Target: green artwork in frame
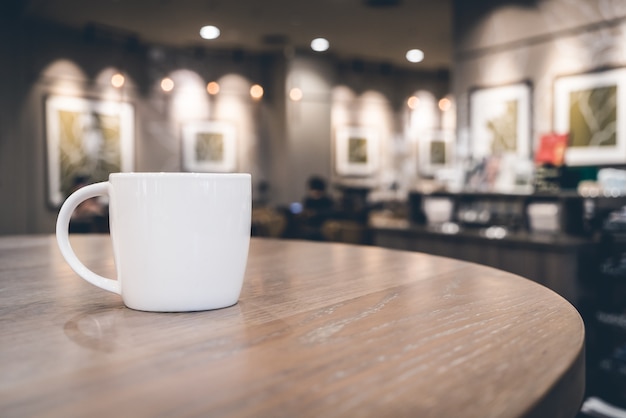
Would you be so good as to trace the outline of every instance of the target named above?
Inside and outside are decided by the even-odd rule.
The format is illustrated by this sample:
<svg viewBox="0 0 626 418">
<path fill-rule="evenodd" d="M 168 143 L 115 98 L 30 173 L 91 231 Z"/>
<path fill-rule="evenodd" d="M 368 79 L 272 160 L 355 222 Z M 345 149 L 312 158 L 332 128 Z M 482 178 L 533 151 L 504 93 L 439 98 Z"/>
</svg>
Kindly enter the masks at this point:
<svg viewBox="0 0 626 418">
<path fill-rule="evenodd" d="M 336 129 L 335 138 L 334 156 L 336 173 L 341 176 L 369 177 L 377 171 L 378 167 L 379 141 L 377 129 L 368 127 L 350 126 L 343 126 Z"/>
<path fill-rule="evenodd" d="M 626 83 L 626 69 L 620 68 L 559 77 L 555 80 L 554 91 L 554 133 L 568 135 L 569 139 L 565 155 L 565 164 L 572 166 L 588 166 L 626 163 Z"/>
<path fill-rule="evenodd" d="M 109 174 L 114 172 L 133 171 L 134 112 L 130 103 L 86 99 L 77 97 L 51 96 L 46 99 L 46 136 L 48 160 L 48 175 L 49 201 L 56 207 L 73 191 L 75 178 L 86 177 L 90 183 L 107 180 Z"/>
<path fill-rule="evenodd" d="M 437 171 L 451 166 L 453 162 L 453 152 L 455 140 L 455 133 L 451 130 L 433 130 L 429 131 L 425 131 L 417 138 L 418 142 L 418 171 L 424 175 L 434 175 Z"/>
<path fill-rule="evenodd" d="M 444 165 L 447 163 L 446 148 L 446 142 L 442 140 L 433 140 L 430 144 L 430 161 L 431 165 Z"/>
<path fill-rule="evenodd" d="M 120 126 L 120 115 L 106 115 L 95 111 L 85 113 L 63 110 L 59 110 L 57 114 L 59 121 L 59 158 L 61 173 L 61 192 L 67 197 L 72 191 L 74 177 L 85 176 L 93 182 L 106 181 L 110 173 L 121 171 Z"/>
<path fill-rule="evenodd" d="M 186 122 L 182 127 L 182 145 L 183 169 L 192 172 L 232 172 L 237 170 L 237 149 L 235 124 L 225 121 L 219 121 L 202 120 Z"/>
<path fill-rule="evenodd" d="M 491 133 L 491 152 L 494 154 L 499 154 L 507 152 L 515 153 L 517 150 L 517 137 L 518 115 L 518 100 L 504 101 L 502 108 L 503 112 L 485 121 L 487 130 Z"/>
<path fill-rule="evenodd" d="M 570 93 L 570 111 L 569 147 L 614 147 L 617 143 L 617 85 L 601 87 L 574 91 Z"/>
<path fill-rule="evenodd" d="M 368 160 L 367 145 L 367 139 L 360 137 L 352 137 L 348 139 L 348 159 L 349 163 L 358 164 L 366 164 Z"/>
<path fill-rule="evenodd" d="M 199 132 L 197 135 L 195 144 L 196 160 L 200 162 L 219 162 L 223 161 L 225 156 L 224 137 L 223 133 L 217 132 Z"/>
<path fill-rule="evenodd" d="M 531 83 L 523 82 L 514 84 L 476 89 L 470 92 L 470 128 L 471 154 L 474 159 L 479 160 L 495 155 L 509 156 L 513 155 L 521 159 L 526 159 L 530 158 L 531 142 Z"/>
</svg>

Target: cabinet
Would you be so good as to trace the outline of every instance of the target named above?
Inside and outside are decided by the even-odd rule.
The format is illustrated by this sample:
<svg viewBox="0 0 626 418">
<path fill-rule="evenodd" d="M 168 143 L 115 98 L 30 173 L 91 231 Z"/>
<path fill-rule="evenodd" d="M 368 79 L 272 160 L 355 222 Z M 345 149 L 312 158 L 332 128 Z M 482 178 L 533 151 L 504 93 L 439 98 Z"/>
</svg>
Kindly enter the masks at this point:
<svg viewBox="0 0 626 418">
<path fill-rule="evenodd" d="M 552 205 L 553 212 L 542 214 L 535 212 L 538 216 L 545 218 L 553 216 L 556 222 L 556 228 L 549 231 L 576 236 L 581 236 L 590 232 L 590 227 L 585 221 L 585 200 L 574 192 L 530 194 L 470 193 L 453 193 L 441 192 L 426 194 L 413 192 L 408 195 L 410 221 L 415 224 L 429 224 L 429 215 L 424 211 L 428 206 L 428 202 L 434 200 L 448 200 L 453 208 L 449 221 L 454 222 L 467 229 L 483 228 L 496 225 L 504 227 L 511 232 L 535 230 L 533 221 L 545 219 L 532 219 L 533 207 Z"/>
<path fill-rule="evenodd" d="M 566 298 L 577 307 L 585 294 L 579 279 L 593 274 L 596 264 L 596 242 L 582 238 L 563 236 L 539 235 L 521 232 L 508 234 L 498 239 L 488 238 L 477 230 L 460 230 L 453 234 L 420 225 L 414 225 L 404 228 L 372 228 L 371 237 L 374 245 L 397 249 L 416 251 L 464 260 L 494 267 L 517 274 L 549 287 Z"/>
<path fill-rule="evenodd" d="M 594 287 L 595 295 L 586 312 L 582 312 L 586 322 L 588 370 L 588 392 L 597 395 L 610 402 L 626 409 L 626 211 L 614 212 L 604 224 L 602 229 L 599 246 L 602 257 L 599 266 L 599 274 Z"/>
<path fill-rule="evenodd" d="M 409 194 L 408 201 L 409 226 L 403 227 L 372 228 L 370 234 L 373 244 L 391 248 L 417 251 L 465 260 L 491 266 L 520 275 L 549 287 L 566 298 L 577 307 L 582 308 L 595 293 L 603 249 L 598 238 L 598 232 L 607 213 L 626 204 L 626 198 L 584 198 L 572 192 L 529 194 L 463 193 L 449 193 L 443 192 L 424 194 L 414 192 Z M 528 209 L 539 203 L 552 205 L 556 228 L 551 230 L 535 230 Z M 425 202 L 429 199 L 445 199 L 449 201 L 452 209 L 446 223 L 431 223 L 425 211 Z M 498 234 L 488 234 L 496 226 Z"/>
</svg>

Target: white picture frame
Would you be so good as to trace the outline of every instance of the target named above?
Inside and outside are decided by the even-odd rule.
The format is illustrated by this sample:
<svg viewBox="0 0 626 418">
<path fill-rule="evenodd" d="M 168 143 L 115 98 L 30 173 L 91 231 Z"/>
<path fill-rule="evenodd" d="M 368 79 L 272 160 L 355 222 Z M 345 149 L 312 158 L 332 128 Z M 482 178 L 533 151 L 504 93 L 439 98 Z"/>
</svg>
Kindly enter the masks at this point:
<svg viewBox="0 0 626 418">
<path fill-rule="evenodd" d="M 130 103 L 124 102 L 99 100 L 70 96 L 52 95 L 45 98 L 45 131 L 47 155 L 48 199 L 53 206 L 58 207 L 73 190 L 75 178 L 84 177 L 91 183 L 107 180 L 110 173 L 132 171 L 134 167 L 134 108 Z"/>
<path fill-rule="evenodd" d="M 182 130 L 182 142 L 183 170 L 194 172 L 234 172 L 237 168 L 237 155 L 236 132 L 234 124 L 224 121 L 192 121 L 184 124 Z"/>
<path fill-rule="evenodd" d="M 418 139 L 418 158 L 419 170 L 421 173 L 430 175 L 440 169 L 450 167 L 453 163 L 452 159 L 454 154 L 453 150 L 455 139 L 455 135 L 453 131 L 443 130 L 433 130 L 428 134 Z"/>
<path fill-rule="evenodd" d="M 554 84 L 554 131 L 559 134 L 567 134 L 569 138 L 565 154 L 565 164 L 570 166 L 626 164 L 626 67 L 581 74 L 557 77 Z"/>
<path fill-rule="evenodd" d="M 475 89 L 470 92 L 470 130 L 471 154 L 474 159 L 479 160 L 494 155 L 514 155 L 522 159 L 529 159 L 531 152 L 531 98 L 532 88 L 530 82 L 521 82 L 507 85 Z"/>
<path fill-rule="evenodd" d="M 345 126 L 336 128 L 335 141 L 335 168 L 338 175 L 345 176 L 350 176 L 367 177 L 372 175 L 378 170 L 379 160 L 379 139 L 377 130 L 369 127 L 362 127 Z"/>
</svg>

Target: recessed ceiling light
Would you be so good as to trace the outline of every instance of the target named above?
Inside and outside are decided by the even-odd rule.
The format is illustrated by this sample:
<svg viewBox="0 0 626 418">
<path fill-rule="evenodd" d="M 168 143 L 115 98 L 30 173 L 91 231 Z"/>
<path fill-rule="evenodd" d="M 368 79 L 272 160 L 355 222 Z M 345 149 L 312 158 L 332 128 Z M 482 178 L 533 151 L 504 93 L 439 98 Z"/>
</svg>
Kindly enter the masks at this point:
<svg viewBox="0 0 626 418">
<path fill-rule="evenodd" d="M 174 83 L 172 79 L 168 77 L 165 78 L 163 78 L 161 82 L 161 87 L 163 91 L 168 92 L 174 89 Z"/>
<path fill-rule="evenodd" d="M 452 106 L 452 103 L 450 99 L 443 97 L 438 103 L 438 105 L 440 110 L 445 112 L 449 110 Z"/>
<path fill-rule="evenodd" d="M 301 89 L 297 88 L 292 88 L 289 92 L 289 96 L 292 101 L 299 101 L 302 99 L 303 95 L 303 93 Z"/>
<path fill-rule="evenodd" d="M 212 95 L 218 94 L 220 89 L 220 87 L 218 83 L 214 81 L 212 81 L 207 84 L 207 92 Z"/>
<path fill-rule="evenodd" d="M 124 76 L 120 73 L 117 73 L 113 75 L 111 79 L 111 83 L 114 87 L 119 88 L 123 86 L 125 82 L 125 80 Z"/>
<path fill-rule="evenodd" d="M 263 97 L 264 90 L 263 89 L 261 85 L 255 84 L 250 89 L 250 94 L 252 98 L 257 100 Z"/>
<path fill-rule="evenodd" d="M 203 39 L 207 39 L 209 40 L 218 38 L 220 35 L 220 30 L 216 26 L 208 25 L 209 26 L 205 26 L 200 29 L 200 35 Z"/>
<path fill-rule="evenodd" d="M 424 57 L 424 53 L 422 50 L 418 49 L 410 49 L 406 54 L 406 59 L 410 62 L 417 63 L 423 61 Z"/>
<path fill-rule="evenodd" d="M 311 47 L 314 51 L 321 52 L 325 51 L 329 49 L 329 42 L 327 39 L 323 38 L 317 38 L 311 41 Z"/>
</svg>

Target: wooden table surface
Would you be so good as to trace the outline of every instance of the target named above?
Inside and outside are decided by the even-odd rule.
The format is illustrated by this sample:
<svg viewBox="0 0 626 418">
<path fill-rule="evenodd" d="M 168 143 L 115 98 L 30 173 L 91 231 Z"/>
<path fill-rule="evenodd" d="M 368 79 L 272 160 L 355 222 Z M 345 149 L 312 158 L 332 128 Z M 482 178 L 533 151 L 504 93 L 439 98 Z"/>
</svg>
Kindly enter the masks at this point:
<svg viewBox="0 0 626 418">
<path fill-rule="evenodd" d="M 63 261 L 53 236 L 0 237 L 0 417 L 400 417 L 573 417 L 581 404 L 584 390 L 584 325 L 576 310 L 559 295 L 526 279 L 491 268 L 445 258 L 365 246 L 253 238 L 243 291 L 239 304 L 222 310 L 188 313 L 145 313 L 124 308 L 120 296 L 100 290 L 77 277 Z M 80 259 L 99 274 L 116 277 L 108 235 L 74 235 L 70 238 Z"/>
</svg>

